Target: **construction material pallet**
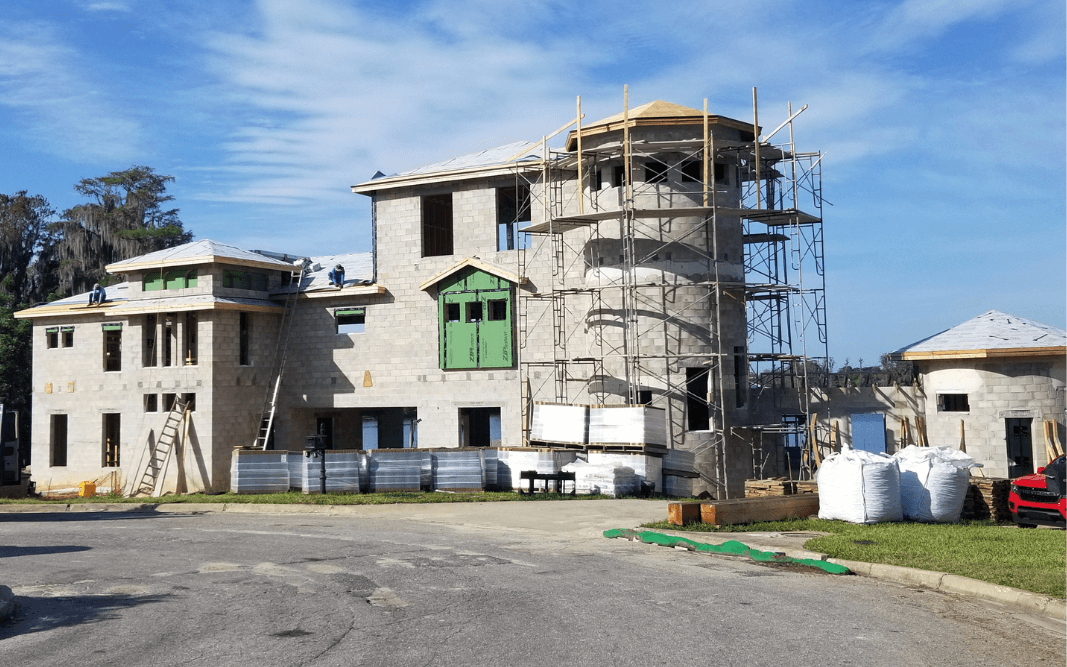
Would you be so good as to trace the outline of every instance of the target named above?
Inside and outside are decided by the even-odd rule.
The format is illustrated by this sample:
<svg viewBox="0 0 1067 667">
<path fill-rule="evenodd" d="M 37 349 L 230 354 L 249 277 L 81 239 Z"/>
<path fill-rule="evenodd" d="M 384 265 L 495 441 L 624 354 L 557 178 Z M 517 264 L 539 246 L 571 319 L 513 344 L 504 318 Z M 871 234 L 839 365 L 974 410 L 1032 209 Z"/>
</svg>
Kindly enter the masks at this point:
<svg viewBox="0 0 1067 667">
<path fill-rule="evenodd" d="M 656 456 L 664 456 L 669 449 L 663 445 L 624 443 L 609 444 L 599 443 L 595 444 L 587 443 L 559 443 L 537 442 L 531 444 L 531 447 L 540 448 L 580 451 L 591 451 L 632 454 L 642 454 Z"/>
<path fill-rule="evenodd" d="M 967 496 L 964 505 L 962 518 L 979 520 L 992 519 L 998 522 L 1008 522 L 1012 520 L 1011 512 L 1008 506 L 1008 497 L 1011 483 L 1010 479 L 996 478 L 971 478 Z"/>
<path fill-rule="evenodd" d="M 755 498 L 776 497 L 818 493 L 817 483 L 812 480 L 797 481 L 781 478 L 762 480 L 746 480 L 744 484 L 744 498 Z"/>
</svg>

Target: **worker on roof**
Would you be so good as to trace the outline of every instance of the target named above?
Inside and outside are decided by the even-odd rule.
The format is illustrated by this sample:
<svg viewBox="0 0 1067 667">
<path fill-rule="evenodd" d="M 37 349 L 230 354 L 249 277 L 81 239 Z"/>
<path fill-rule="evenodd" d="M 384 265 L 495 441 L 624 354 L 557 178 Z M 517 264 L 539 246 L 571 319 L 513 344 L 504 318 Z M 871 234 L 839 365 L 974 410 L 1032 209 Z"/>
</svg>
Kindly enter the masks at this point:
<svg viewBox="0 0 1067 667">
<path fill-rule="evenodd" d="M 344 265 L 338 264 L 329 272 L 329 279 L 331 284 L 339 288 L 343 286 L 345 273 Z"/>
<path fill-rule="evenodd" d="M 98 283 L 96 283 L 89 295 L 89 306 L 95 305 L 102 305 L 106 299 L 106 293 L 104 288 Z"/>
</svg>

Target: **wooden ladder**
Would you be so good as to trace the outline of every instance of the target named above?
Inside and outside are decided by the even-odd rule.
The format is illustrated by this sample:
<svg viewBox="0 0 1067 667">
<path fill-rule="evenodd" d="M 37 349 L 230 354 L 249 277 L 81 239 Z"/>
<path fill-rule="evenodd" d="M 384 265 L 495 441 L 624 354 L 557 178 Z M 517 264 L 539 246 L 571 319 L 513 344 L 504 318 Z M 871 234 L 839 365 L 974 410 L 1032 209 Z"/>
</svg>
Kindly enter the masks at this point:
<svg viewBox="0 0 1067 667">
<path fill-rule="evenodd" d="M 301 284 L 308 266 L 306 261 L 300 269 L 292 272 L 290 284 L 293 288 L 287 295 L 279 330 L 272 367 L 267 385 L 258 429 L 252 447 L 266 451 L 269 445 L 279 400 L 280 386 L 287 357 L 287 349 Z"/>
<path fill-rule="evenodd" d="M 187 411 L 188 403 L 179 397 L 175 397 L 174 403 L 167 415 L 166 420 L 154 447 L 150 449 L 148 461 L 142 475 L 130 496 L 143 494 L 151 496 L 155 493 L 159 478 L 167 459 L 173 450 L 179 435 L 179 430 Z"/>
</svg>

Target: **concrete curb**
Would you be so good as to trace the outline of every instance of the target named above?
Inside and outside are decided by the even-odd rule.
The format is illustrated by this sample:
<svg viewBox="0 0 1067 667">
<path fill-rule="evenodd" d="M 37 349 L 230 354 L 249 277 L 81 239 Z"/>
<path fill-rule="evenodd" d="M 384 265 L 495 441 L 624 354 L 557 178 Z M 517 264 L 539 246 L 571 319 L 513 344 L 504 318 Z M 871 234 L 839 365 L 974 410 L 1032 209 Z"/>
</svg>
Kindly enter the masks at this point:
<svg viewBox="0 0 1067 667">
<path fill-rule="evenodd" d="M 845 566 L 857 574 L 908 585 L 916 585 L 946 593 L 975 597 L 1020 608 L 1028 612 L 1041 614 L 1057 620 L 1067 621 L 1067 602 L 1054 598 L 1010 587 L 998 585 L 958 575 L 898 566 L 851 561 L 833 558 L 827 558 L 829 562 Z"/>
<path fill-rule="evenodd" d="M 12 590 L 6 586 L 0 585 L 0 623 L 5 621 L 13 615 L 16 607 Z"/>
</svg>

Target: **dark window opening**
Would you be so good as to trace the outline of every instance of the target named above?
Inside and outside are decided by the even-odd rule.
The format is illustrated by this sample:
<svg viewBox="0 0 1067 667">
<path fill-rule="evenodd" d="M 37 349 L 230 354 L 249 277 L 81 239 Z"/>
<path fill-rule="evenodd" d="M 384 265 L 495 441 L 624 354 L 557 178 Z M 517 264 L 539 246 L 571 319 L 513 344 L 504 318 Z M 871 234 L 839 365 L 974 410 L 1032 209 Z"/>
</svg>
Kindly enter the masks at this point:
<svg viewBox="0 0 1067 667">
<path fill-rule="evenodd" d="M 58 328 L 46 329 L 46 344 L 48 349 L 54 349 L 59 347 L 59 333 Z"/>
<path fill-rule="evenodd" d="M 460 428 L 459 441 L 459 447 L 497 447 L 501 445 L 500 408 L 496 407 L 484 408 L 459 408 L 459 415 Z"/>
<path fill-rule="evenodd" d="M 692 160 L 683 163 L 681 166 L 681 178 L 682 182 L 702 182 L 702 165 L 700 161 Z"/>
<path fill-rule="evenodd" d="M 483 307 L 481 301 L 477 302 L 470 302 L 466 304 L 466 320 L 468 323 L 481 322 L 483 318 Z"/>
<path fill-rule="evenodd" d="M 600 169 L 596 169 L 593 174 L 594 186 L 593 190 L 598 191 L 603 188 L 603 171 Z"/>
<path fill-rule="evenodd" d="M 652 405 L 653 395 L 652 390 L 648 389 L 642 389 L 638 391 L 637 401 L 639 405 Z"/>
<path fill-rule="evenodd" d="M 61 327 L 62 341 L 62 346 L 65 348 L 72 348 L 74 344 L 74 327 L 72 326 Z"/>
<path fill-rule="evenodd" d="M 169 314 L 164 317 L 163 332 L 163 341 L 162 354 L 164 367 L 169 367 L 174 365 L 175 342 L 176 328 L 175 321 L 176 315 Z"/>
<path fill-rule="evenodd" d="M 454 303 L 446 304 L 446 322 L 460 322 L 461 317 L 460 314 L 460 304 Z"/>
<path fill-rule="evenodd" d="M 103 415 L 103 434 L 104 438 L 103 449 L 103 467 L 120 467 L 120 438 L 121 432 L 120 427 L 121 415 L 117 413 L 109 413 Z"/>
<path fill-rule="evenodd" d="M 613 167 L 612 178 L 612 187 L 624 187 L 626 184 L 626 171 L 624 165 L 618 165 Z"/>
<path fill-rule="evenodd" d="M 431 195 L 422 197 L 422 253 L 424 257 L 449 255 L 453 254 L 453 206 L 452 193 L 440 195 Z"/>
<path fill-rule="evenodd" d="M 530 192 L 528 186 L 522 184 L 517 186 L 497 188 L 498 251 L 528 248 L 530 244 L 529 235 L 520 231 L 529 226 L 532 220 Z"/>
<path fill-rule="evenodd" d="M 143 367 L 156 367 L 156 352 L 157 320 L 156 315 L 150 314 L 145 316 L 144 328 L 143 332 L 144 336 L 143 343 Z"/>
<path fill-rule="evenodd" d="M 164 411 L 169 412 L 173 410 L 176 404 L 177 394 L 171 393 L 162 394 L 163 398 L 163 407 Z"/>
<path fill-rule="evenodd" d="M 198 318 L 196 312 L 188 312 L 185 317 L 184 328 L 185 350 L 185 365 L 197 365 L 198 361 L 198 352 L 197 348 L 198 336 Z"/>
<path fill-rule="evenodd" d="M 784 428 L 783 439 L 784 455 L 786 459 L 786 465 L 793 469 L 799 470 L 802 463 L 802 449 L 806 439 L 806 431 L 807 417 L 803 414 L 790 414 L 781 416 L 781 421 Z"/>
<path fill-rule="evenodd" d="M 105 372 L 116 372 L 121 371 L 121 340 L 122 336 L 121 325 L 104 325 L 110 328 L 104 330 L 104 368 Z"/>
<path fill-rule="evenodd" d="M 727 173 L 726 164 L 717 162 L 714 165 L 714 178 L 716 182 L 727 182 Z"/>
<path fill-rule="evenodd" d="M 51 439 L 51 466 L 56 467 L 63 467 L 67 465 L 67 420 L 68 416 L 65 414 L 56 414 L 51 416 L 50 441 Z"/>
<path fill-rule="evenodd" d="M 335 314 L 337 334 L 357 334 L 364 333 L 365 329 L 365 309 L 357 309 L 355 310 L 337 311 Z"/>
<path fill-rule="evenodd" d="M 745 348 L 740 346 L 734 346 L 734 370 L 735 396 L 736 408 L 745 407 L 747 394 L 747 381 L 748 371 Z"/>
<path fill-rule="evenodd" d="M 508 301 L 501 298 L 500 300 L 488 300 L 488 307 L 489 311 L 488 316 L 488 321 L 503 321 L 507 319 Z"/>
<path fill-rule="evenodd" d="M 182 393 L 182 400 L 186 405 L 186 409 L 189 413 L 195 411 L 196 407 L 196 393 Z"/>
<path fill-rule="evenodd" d="M 250 365 L 250 339 L 251 317 L 249 313 L 243 312 L 239 314 L 239 365 L 244 366 Z"/>
<path fill-rule="evenodd" d="M 668 166 L 661 161 L 649 159 L 645 163 L 645 181 L 651 184 L 668 182 Z"/>
<path fill-rule="evenodd" d="M 144 394 L 144 412 L 149 413 L 153 413 L 158 412 L 158 394 Z"/>
<path fill-rule="evenodd" d="M 687 367 L 686 374 L 687 428 L 691 431 L 703 431 L 710 430 L 710 416 L 708 404 L 708 369 Z"/>
<path fill-rule="evenodd" d="M 946 412 L 969 412 L 968 394 L 938 394 L 938 405 L 939 411 Z"/>
</svg>

